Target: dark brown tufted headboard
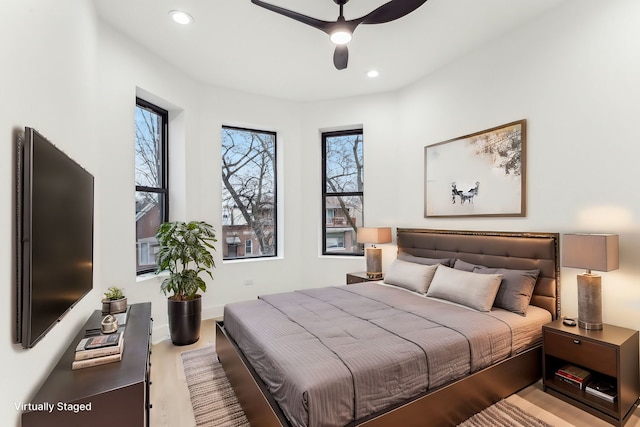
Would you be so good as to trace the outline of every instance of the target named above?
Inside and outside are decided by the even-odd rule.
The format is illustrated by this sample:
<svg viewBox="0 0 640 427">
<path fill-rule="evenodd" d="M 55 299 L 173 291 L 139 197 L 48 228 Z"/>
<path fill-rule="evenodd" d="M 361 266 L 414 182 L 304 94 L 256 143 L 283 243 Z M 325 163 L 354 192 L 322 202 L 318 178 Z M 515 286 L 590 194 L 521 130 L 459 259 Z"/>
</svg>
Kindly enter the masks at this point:
<svg viewBox="0 0 640 427">
<path fill-rule="evenodd" d="M 554 319 L 560 317 L 559 243 L 559 233 L 502 232 L 470 231 L 397 228 L 398 253 L 404 252 L 417 256 L 432 258 L 455 258 L 471 263 L 494 268 L 529 269 L 540 269 L 540 274 L 530 303 L 550 311 Z"/>
</svg>

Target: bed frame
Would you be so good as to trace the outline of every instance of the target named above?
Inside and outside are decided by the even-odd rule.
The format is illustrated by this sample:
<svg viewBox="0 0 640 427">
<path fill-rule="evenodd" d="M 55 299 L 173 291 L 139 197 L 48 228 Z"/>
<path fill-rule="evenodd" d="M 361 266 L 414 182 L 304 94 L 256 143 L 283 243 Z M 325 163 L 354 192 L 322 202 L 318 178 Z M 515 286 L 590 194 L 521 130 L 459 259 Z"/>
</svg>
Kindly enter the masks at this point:
<svg viewBox="0 0 640 427">
<path fill-rule="evenodd" d="M 559 235 L 555 233 L 529 233 L 439 230 L 398 228 L 397 233 L 398 251 L 429 258 L 456 258 L 467 262 L 495 268 L 529 269 L 538 268 L 541 272 L 530 304 L 547 309 L 554 319 L 560 316 L 559 245 Z M 348 426 L 378 427 L 403 426 L 449 426 L 456 425 L 481 410 L 535 382 L 541 377 L 541 344 L 459 380 L 426 392 L 406 402 L 365 418 L 351 422 Z M 272 396 L 231 337 L 227 335 L 223 322 L 216 322 L 216 350 L 225 372 L 252 427 L 281 427 L 290 425 Z"/>
</svg>

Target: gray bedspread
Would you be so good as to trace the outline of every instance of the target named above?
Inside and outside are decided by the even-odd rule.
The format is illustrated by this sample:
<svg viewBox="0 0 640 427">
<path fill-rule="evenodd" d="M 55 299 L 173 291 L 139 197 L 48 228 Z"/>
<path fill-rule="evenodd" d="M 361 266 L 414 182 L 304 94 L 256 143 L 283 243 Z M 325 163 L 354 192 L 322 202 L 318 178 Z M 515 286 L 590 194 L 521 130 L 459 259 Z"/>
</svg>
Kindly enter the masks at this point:
<svg viewBox="0 0 640 427">
<path fill-rule="evenodd" d="M 225 305 L 224 326 L 263 380 L 293 426 L 341 426 L 412 397 L 426 390 L 462 377 L 506 358 L 512 354 L 512 335 L 509 325 L 503 320 L 489 315 L 414 295 L 401 289 L 364 283 L 355 285 L 312 289 L 264 296 L 257 300 Z"/>
</svg>

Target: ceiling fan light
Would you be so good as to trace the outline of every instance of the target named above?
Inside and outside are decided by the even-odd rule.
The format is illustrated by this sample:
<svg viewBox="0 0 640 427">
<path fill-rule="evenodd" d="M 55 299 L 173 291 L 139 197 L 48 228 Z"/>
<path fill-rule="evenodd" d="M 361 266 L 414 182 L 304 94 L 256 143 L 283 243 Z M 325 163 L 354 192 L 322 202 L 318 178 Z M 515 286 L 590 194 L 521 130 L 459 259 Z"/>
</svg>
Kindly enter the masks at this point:
<svg viewBox="0 0 640 427">
<path fill-rule="evenodd" d="M 175 22 L 180 24 L 185 25 L 192 23 L 194 19 L 191 15 L 183 11 L 177 10 L 171 10 L 169 13 L 172 18 Z"/>
<path fill-rule="evenodd" d="M 331 33 L 330 38 L 333 43 L 337 45 L 342 45 L 346 44 L 350 42 L 352 38 L 352 33 L 346 30 L 340 29 Z"/>
</svg>

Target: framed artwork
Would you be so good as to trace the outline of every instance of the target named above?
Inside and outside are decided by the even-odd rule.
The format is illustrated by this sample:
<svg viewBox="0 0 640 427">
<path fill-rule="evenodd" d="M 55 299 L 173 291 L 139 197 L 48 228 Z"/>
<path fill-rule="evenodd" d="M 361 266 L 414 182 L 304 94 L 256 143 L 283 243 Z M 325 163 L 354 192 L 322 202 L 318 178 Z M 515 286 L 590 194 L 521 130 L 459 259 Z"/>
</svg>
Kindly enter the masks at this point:
<svg viewBox="0 0 640 427">
<path fill-rule="evenodd" d="M 425 217 L 510 216 L 519 217 L 526 216 L 526 120 L 521 120 L 431 145 L 425 147 Z"/>
</svg>

